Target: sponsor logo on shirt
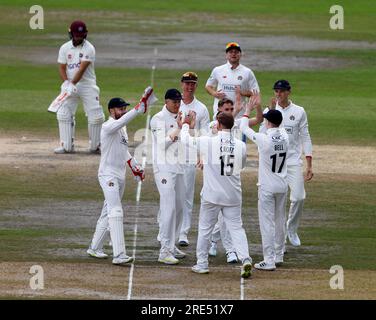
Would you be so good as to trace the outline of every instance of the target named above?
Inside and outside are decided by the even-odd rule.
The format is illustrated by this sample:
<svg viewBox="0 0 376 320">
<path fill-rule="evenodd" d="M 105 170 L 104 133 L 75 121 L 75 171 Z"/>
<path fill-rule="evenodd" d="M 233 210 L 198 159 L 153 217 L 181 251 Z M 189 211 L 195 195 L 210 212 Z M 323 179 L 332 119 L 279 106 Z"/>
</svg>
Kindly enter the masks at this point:
<svg viewBox="0 0 376 320">
<path fill-rule="evenodd" d="M 227 78 L 226 74 L 225 76 L 224 74 L 223 78 Z"/>
<path fill-rule="evenodd" d="M 124 136 L 121 137 L 121 142 L 120 143 L 124 145 L 127 145 L 128 143 L 128 142 Z"/>
<path fill-rule="evenodd" d="M 83 53 L 80 53 L 79 56 L 79 58 L 82 58 L 83 57 Z"/>
<path fill-rule="evenodd" d="M 89 59 L 89 56 L 87 55 L 86 54 L 85 59 Z"/>
<path fill-rule="evenodd" d="M 228 92 L 235 92 L 236 86 L 237 85 L 227 84 L 223 84 L 222 87 L 223 91 Z"/>
<path fill-rule="evenodd" d="M 69 70 L 75 69 L 79 69 L 80 65 L 80 61 L 79 63 L 75 63 L 69 64 L 67 66 Z"/>
<path fill-rule="evenodd" d="M 295 119 L 295 116 L 293 115 L 291 115 L 289 119 L 292 121 L 296 120 Z"/>
<path fill-rule="evenodd" d="M 68 58 L 69 60 L 72 59 L 72 55 L 70 54 L 68 54 Z"/>
<path fill-rule="evenodd" d="M 167 181 L 164 177 L 161 181 L 162 184 L 166 184 L 167 182 Z"/>
<path fill-rule="evenodd" d="M 108 184 L 111 188 L 112 186 L 113 188 L 114 184 L 113 182 L 109 182 Z"/>
<path fill-rule="evenodd" d="M 293 127 L 291 126 L 286 126 L 284 127 L 287 133 L 289 134 L 293 134 Z"/>
<path fill-rule="evenodd" d="M 237 79 L 241 81 L 243 78 L 242 76 L 238 76 L 238 78 Z"/>
</svg>

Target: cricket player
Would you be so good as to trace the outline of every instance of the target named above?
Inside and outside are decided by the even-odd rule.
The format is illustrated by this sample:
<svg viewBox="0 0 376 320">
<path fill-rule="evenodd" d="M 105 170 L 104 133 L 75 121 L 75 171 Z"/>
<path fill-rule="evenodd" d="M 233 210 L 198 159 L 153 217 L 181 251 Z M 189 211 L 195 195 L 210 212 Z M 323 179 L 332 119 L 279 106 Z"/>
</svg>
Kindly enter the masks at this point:
<svg viewBox="0 0 376 320">
<path fill-rule="evenodd" d="M 59 51 L 58 60 L 60 76 L 63 82 L 60 89 L 69 93 L 69 95 L 57 112 L 57 116 L 60 138 L 60 146 L 53 151 L 58 154 L 74 152 L 75 115 L 80 98 L 83 103 L 85 113 L 88 119 L 89 149 L 90 153 L 100 153 L 100 136 L 102 123 L 104 122 L 104 114 L 99 101 L 99 88 L 96 84 L 96 77 L 94 69 L 95 55 L 95 47 L 86 39 L 88 31 L 84 22 L 80 21 L 75 21 L 70 25 L 69 34 L 71 40 L 62 45 Z"/>
<path fill-rule="evenodd" d="M 195 93 L 198 83 L 198 77 L 196 73 L 192 72 L 186 72 L 182 75 L 181 79 L 182 99 L 180 107 L 180 111 L 186 114 L 192 110 L 196 113 L 195 130 L 198 130 L 202 134 L 207 134 L 207 131 L 210 120 L 209 119 L 209 113 L 206 106 L 195 97 Z M 194 200 L 195 180 L 196 173 L 197 153 L 195 149 L 192 150 L 186 150 L 186 163 L 184 166 L 184 174 L 186 195 L 183 212 L 183 218 L 179 238 L 179 246 L 189 246 L 188 235 L 191 226 L 192 212 Z"/>
<path fill-rule="evenodd" d="M 178 249 L 175 244 L 179 234 L 183 216 L 183 210 L 185 198 L 185 181 L 184 176 L 185 156 L 184 149 L 180 142 L 179 135 L 180 130 L 177 124 L 177 120 L 179 109 L 181 104 L 182 96 L 178 90 L 173 88 L 166 91 L 165 96 L 165 104 L 161 111 L 153 116 L 150 122 L 152 134 L 153 160 L 153 169 L 155 181 L 158 189 L 160 198 L 159 223 L 159 230 L 158 239 L 160 242 L 160 251 L 158 261 L 168 265 L 178 264 L 180 259 L 185 257 L 185 253 Z"/>
<path fill-rule="evenodd" d="M 264 260 L 254 265 L 256 269 L 272 271 L 275 270 L 276 266 L 283 263 L 285 237 L 285 219 L 286 215 L 285 211 L 287 194 L 288 189 L 287 182 L 287 169 L 286 160 L 289 142 L 288 136 L 284 128 L 278 128 L 282 122 L 282 115 L 280 111 L 276 110 L 270 110 L 264 115 L 265 121 L 266 133 L 257 133 L 248 126 L 249 113 L 252 106 L 256 106 L 261 113 L 260 96 L 256 95 L 251 98 L 251 104 L 248 105 L 241 121 L 241 128 L 244 134 L 253 142 L 258 146 L 259 158 L 258 181 L 258 210 L 263 250 Z"/>
<path fill-rule="evenodd" d="M 181 136 L 182 142 L 187 145 L 191 144 L 196 145 L 203 160 L 203 187 L 201 193 L 201 204 L 199 218 L 199 227 L 197 245 L 197 264 L 192 267 L 192 271 L 198 273 L 208 273 L 208 253 L 210 245 L 210 239 L 214 226 L 218 219 L 219 212 L 222 211 L 223 218 L 230 234 L 234 247 L 239 258 L 243 263 L 241 274 L 242 278 L 247 278 L 251 276 L 252 262 L 249 252 L 247 237 L 244 229 L 242 225 L 241 210 L 242 196 L 240 173 L 246 162 L 246 145 L 240 140 L 235 138 L 232 134 L 231 129 L 234 124 L 234 120 L 233 116 L 222 113 L 218 114 L 218 135 L 212 137 L 204 136 L 195 138 L 190 136 L 189 132 L 189 128 L 195 120 L 193 112 L 185 117 L 184 124 L 180 121 L 179 126 L 182 126 Z"/>
<path fill-rule="evenodd" d="M 209 250 L 209 256 L 217 256 L 217 249 L 218 241 L 221 240 L 224 248 L 226 252 L 226 257 L 227 263 L 237 263 L 238 259 L 234 248 L 232 242 L 230 235 L 224 222 L 221 211 L 218 216 L 218 221 L 215 226 L 212 234 L 211 241 L 211 246 Z M 240 91 L 236 87 L 236 97 L 235 106 L 232 100 L 226 98 L 222 99 L 218 102 L 218 110 L 217 115 L 222 112 L 229 115 L 236 115 L 242 109 L 240 95 Z M 249 126 L 251 127 L 261 123 L 263 119 L 262 112 L 257 110 L 256 117 L 249 119 Z M 210 122 L 209 129 L 209 135 L 214 136 L 218 131 L 218 120 Z M 240 119 L 236 119 L 233 126 L 232 131 L 236 130 L 240 130 Z"/>
<path fill-rule="evenodd" d="M 304 200 L 306 196 L 304 185 L 304 181 L 309 181 L 313 178 L 312 161 L 312 143 L 308 128 L 308 122 L 306 113 L 304 108 L 293 103 L 289 98 L 291 91 L 290 83 L 286 80 L 279 80 L 273 85 L 274 93 L 274 98 L 271 102 L 270 109 L 274 108 L 282 113 L 283 117 L 283 126 L 288 134 L 290 147 L 287 156 L 287 179 L 290 192 L 290 206 L 287 223 L 287 236 L 290 243 L 294 246 L 300 246 L 301 242 L 297 232 L 301 216 L 302 216 Z M 303 150 L 306 161 L 306 170 L 303 177 L 303 162 L 301 159 Z M 259 131 L 262 132 L 266 129 L 262 124 Z"/>
<path fill-rule="evenodd" d="M 235 102 L 236 96 L 236 87 L 240 87 L 240 92 L 243 104 L 245 105 L 247 97 L 249 97 L 255 92 L 259 92 L 259 86 L 253 71 L 240 63 L 242 52 L 240 45 L 235 42 L 231 42 L 226 45 L 226 55 L 227 63 L 223 65 L 215 67 L 212 71 L 210 76 L 206 84 L 206 91 L 215 98 L 213 106 L 214 118 L 217 113 L 218 102 L 220 99 L 227 98 Z M 240 119 L 244 112 L 244 109 L 236 115 L 236 119 Z"/>
<path fill-rule="evenodd" d="M 90 256 L 98 258 L 107 258 L 107 254 L 103 253 L 103 245 L 109 230 L 113 251 L 113 258 L 112 263 L 116 265 L 122 265 L 133 261 L 133 258 L 126 255 L 123 226 L 123 211 L 121 201 L 124 193 L 125 183 L 126 163 L 128 164 L 137 181 L 144 180 L 144 170 L 131 155 L 128 150 L 128 138 L 125 126 L 137 116 L 146 112 L 148 105 L 148 100 L 153 90 L 149 87 L 145 92 L 140 101 L 135 108 L 128 112 L 125 109 L 130 105 L 121 98 L 113 98 L 109 101 L 108 108 L 110 115 L 109 119 L 102 125 L 101 136 L 102 145 L 101 159 L 98 174 L 98 178 L 105 197 L 103 208 L 97 223 L 95 232 L 90 246 L 87 252 Z"/>
</svg>

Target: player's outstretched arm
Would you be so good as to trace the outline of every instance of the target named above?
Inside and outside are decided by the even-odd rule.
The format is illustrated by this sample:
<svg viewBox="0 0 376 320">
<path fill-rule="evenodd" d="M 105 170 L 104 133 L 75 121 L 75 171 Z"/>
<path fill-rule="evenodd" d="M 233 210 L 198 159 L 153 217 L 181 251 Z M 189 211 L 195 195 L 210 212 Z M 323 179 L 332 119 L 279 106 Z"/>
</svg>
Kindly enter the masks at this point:
<svg viewBox="0 0 376 320">
<path fill-rule="evenodd" d="M 122 117 L 112 122 L 105 126 L 103 126 L 103 130 L 105 130 L 110 134 L 115 132 L 121 129 L 122 128 L 135 118 L 137 115 L 145 113 L 147 109 L 149 101 L 148 101 L 151 96 L 154 90 L 150 87 L 148 87 L 145 91 L 141 98 L 139 103 L 131 110 L 123 115 Z"/>
</svg>

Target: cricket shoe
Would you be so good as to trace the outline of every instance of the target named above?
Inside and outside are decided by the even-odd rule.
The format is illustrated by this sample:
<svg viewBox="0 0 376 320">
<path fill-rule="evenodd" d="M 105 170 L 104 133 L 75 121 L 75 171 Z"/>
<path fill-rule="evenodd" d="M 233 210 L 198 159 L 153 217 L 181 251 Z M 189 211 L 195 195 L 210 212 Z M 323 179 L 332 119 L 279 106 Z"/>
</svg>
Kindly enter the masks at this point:
<svg viewBox="0 0 376 320">
<path fill-rule="evenodd" d="M 181 235 L 179 239 L 179 245 L 183 247 L 185 247 L 189 245 L 189 242 L 186 235 Z"/>
<path fill-rule="evenodd" d="M 289 242 L 292 244 L 290 245 L 296 246 L 300 246 L 301 244 L 301 242 L 299 238 L 297 233 L 293 232 L 288 232 L 288 236 Z"/>
<path fill-rule="evenodd" d="M 104 259 L 108 258 L 108 255 L 103 252 L 103 250 L 94 250 L 90 248 L 87 250 L 87 254 L 91 257 L 102 259 Z"/>
<path fill-rule="evenodd" d="M 174 257 L 178 259 L 181 259 L 186 257 L 186 255 L 183 251 L 179 250 L 175 245 L 174 253 Z"/>
<path fill-rule="evenodd" d="M 209 256 L 211 256 L 215 257 L 217 254 L 217 243 L 213 241 L 211 242 L 211 246 L 209 250 Z"/>
<path fill-rule="evenodd" d="M 260 261 L 262 262 L 256 263 L 255 262 L 254 267 L 259 270 L 270 271 L 274 271 L 276 268 L 275 264 L 269 264 L 264 261 Z"/>
<path fill-rule="evenodd" d="M 248 259 L 246 259 L 243 263 L 242 267 L 241 268 L 241 277 L 244 278 L 249 278 L 251 276 L 252 272 L 252 264 L 250 260 Z"/>
<path fill-rule="evenodd" d="M 96 154 L 100 155 L 101 154 L 101 150 L 99 146 L 98 148 L 94 150 L 95 149 L 89 149 L 89 153 L 92 154 Z"/>
<path fill-rule="evenodd" d="M 130 263 L 134 261 L 134 258 L 126 255 L 122 255 L 119 257 L 113 258 L 112 263 L 115 265 L 125 265 Z"/>
<path fill-rule="evenodd" d="M 284 261 L 283 262 L 283 257 L 281 258 L 276 258 L 275 261 L 275 266 L 278 267 L 282 266 Z"/>
<path fill-rule="evenodd" d="M 238 260 L 237 256 L 235 252 L 228 252 L 227 254 L 226 252 L 227 259 L 227 263 L 237 263 L 238 261 Z"/>
<path fill-rule="evenodd" d="M 160 253 L 158 260 L 158 262 L 163 263 L 169 265 L 174 265 L 179 263 L 179 260 L 176 258 L 169 252 L 167 253 Z"/>
<path fill-rule="evenodd" d="M 191 268 L 192 272 L 194 272 L 200 274 L 205 274 L 209 273 L 209 270 L 207 265 L 201 265 L 197 264 L 195 265 Z"/>
<path fill-rule="evenodd" d="M 74 146 L 73 146 L 71 151 L 67 151 L 64 147 L 60 146 L 62 147 L 59 147 L 55 149 L 54 148 L 54 153 L 57 154 L 61 154 L 72 153 L 76 152 L 74 150 Z"/>
</svg>

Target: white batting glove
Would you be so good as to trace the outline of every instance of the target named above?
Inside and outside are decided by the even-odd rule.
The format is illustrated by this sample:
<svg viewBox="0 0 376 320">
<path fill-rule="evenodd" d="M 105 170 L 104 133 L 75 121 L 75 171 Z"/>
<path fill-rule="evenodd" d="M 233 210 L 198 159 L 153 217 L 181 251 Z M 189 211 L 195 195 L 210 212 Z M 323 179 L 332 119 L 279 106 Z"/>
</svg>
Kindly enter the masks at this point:
<svg viewBox="0 0 376 320">
<path fill-rule="evenodd" d="M 145 177 L 145 173 L 142 167 L 138 164 L 136 160 L 132 157 L 127 161 L 128 165 L 132 171 L 134 178 L 137 182 L 143 181 Z"/>
<path fill-rule="evenodd" d="M 65 80 L 62 84 L 61 87 L 61 91 L 65 91 L 67 88 L 70 82 L 69 80 Z"/>
<path fill-rule="evenodd" d="M 72 93 L 76 93 L 77 91 L 77 87 L 71 82 L 69 82 L 65 90 L 66 90 L 66 91 L 70 96 Z"/>
</svg>

